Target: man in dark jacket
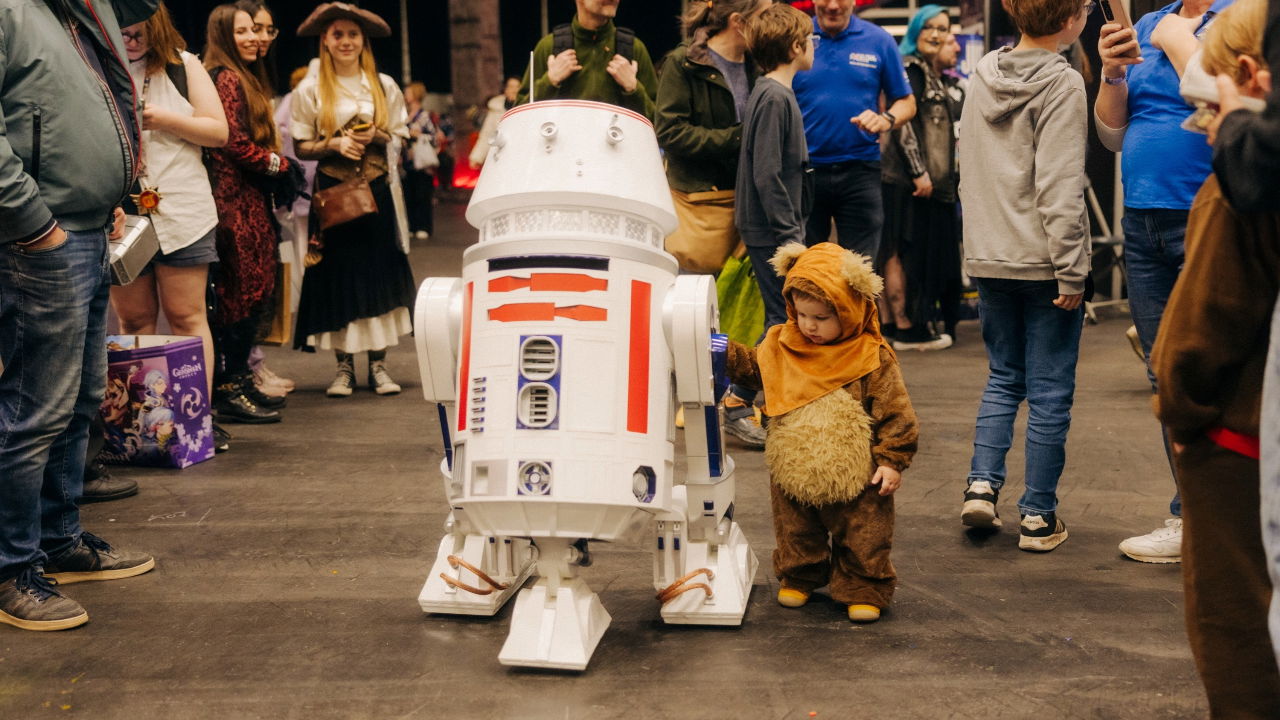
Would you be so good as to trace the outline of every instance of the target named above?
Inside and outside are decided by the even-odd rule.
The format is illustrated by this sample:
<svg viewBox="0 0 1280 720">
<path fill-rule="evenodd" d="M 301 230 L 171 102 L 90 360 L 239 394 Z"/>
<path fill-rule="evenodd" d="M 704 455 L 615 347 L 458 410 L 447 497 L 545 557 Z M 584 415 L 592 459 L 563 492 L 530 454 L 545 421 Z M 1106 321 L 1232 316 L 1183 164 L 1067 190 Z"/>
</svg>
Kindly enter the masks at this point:
<svg viewBox="0 0 1280 720">
<path fill-rule="evenodd" d="M 651 58 L 643 42 L 626 31 L 631 49 L 628 57 L 621 52 L 627 50 L 613 21 L 620 0 L 576 0 L 577 11 L 568 30 L 571 34 L 571 47 L 561 50 L 557 49 L 556 32 L 543 37 L 535 47 L 531 69 L 525 71 L 517 103 L 523 104 L 532 100 L 569 99 L 590 100 L 618 105 L 639 113 L 652 120 L 655 114 L 654 97 L 657 86 L 657 77 Z"/>
<path fill-rule="evenodd" d="M 135 93 L 129 74 L 119 26 L 142 22 L 154 12 L 158 0 L 0 0 L 0 269 L 0 514 L 0 622 L 31 630 L 61 630 L 88 622 L 86 610 L 54 588 L 48 578 L 64 583 L 131 577 L 154 568 L 153 557 L 119 550 L 80 529 L 77 498 L 81 494 L 89 424 L 103 397 L 106 370 L 105 323 L 109 284 L 107 236 L 122 218 L 117 208 L 137 174 L 139 130 Z"/>
</svg>

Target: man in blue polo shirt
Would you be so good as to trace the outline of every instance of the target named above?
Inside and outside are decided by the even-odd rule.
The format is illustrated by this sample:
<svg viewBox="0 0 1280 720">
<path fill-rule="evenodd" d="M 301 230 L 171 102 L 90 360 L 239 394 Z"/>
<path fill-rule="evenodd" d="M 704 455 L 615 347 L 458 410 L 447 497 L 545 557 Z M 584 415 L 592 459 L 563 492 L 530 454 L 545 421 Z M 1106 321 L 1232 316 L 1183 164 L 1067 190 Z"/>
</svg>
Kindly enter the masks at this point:
<svg viewBox="0 0 1280 720">
<path fill-rule="evenodd" d="M 815 173 L 814 205 L 806 226 L 806 245 L 827 241 L 834 219 L 839 245 L 872 258 L 876 257 L 883 221 L 879 135 L 910 121 L 917 109 L 896 44 L 887 31 L 853 15 L 855 0 L 816 0 L 815 5 L 815 60 L 812 70 L 797 74 L 792 85 L 802 112 L 811 163 Z M 888 109 L 881 111 L 881 94 Z"/>
</svg>

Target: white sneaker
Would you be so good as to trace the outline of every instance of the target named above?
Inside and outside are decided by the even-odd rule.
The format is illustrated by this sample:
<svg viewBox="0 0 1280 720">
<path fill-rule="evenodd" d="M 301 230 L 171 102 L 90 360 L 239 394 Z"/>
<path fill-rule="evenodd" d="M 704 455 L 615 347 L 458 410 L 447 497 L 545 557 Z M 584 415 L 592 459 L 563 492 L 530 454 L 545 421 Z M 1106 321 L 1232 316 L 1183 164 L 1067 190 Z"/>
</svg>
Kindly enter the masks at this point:
<svg viewBox="0 0 1280 720">
<path fill-rule="evenodd" d="M 352 395 L 355 384 L 354 370 L 351 364 L 340 363 L 334 379 L 326 391 L 327 397 L 347 397 Z"/>
<path fill-rule="evenodd" d="M 429 239 L 429 235 L 426 231 L 418 230 L 413 233 L 413 239 L 420 242 L 425 241 Z"/>
<path fill-rule="evenodd" d="M 1147 534 L 1126 539 L 1119 544 L 1120 551 L 1128 557 L 1139 562 L 1152 563 L 1178 563 L 1181 559 L 1182 519 L 1177 517 L 1166 520 L 1163 527 L 1158 528 Z"/>
<path fill-rule="evenodd" d="M 400 385 L 394 382 L 382 361 L 375 361 L 370 363 L 369 376 L 368 380 L 370 385 L 378 395 L 387 395 L 400 393 L 402 389 Z"/>
</svg>

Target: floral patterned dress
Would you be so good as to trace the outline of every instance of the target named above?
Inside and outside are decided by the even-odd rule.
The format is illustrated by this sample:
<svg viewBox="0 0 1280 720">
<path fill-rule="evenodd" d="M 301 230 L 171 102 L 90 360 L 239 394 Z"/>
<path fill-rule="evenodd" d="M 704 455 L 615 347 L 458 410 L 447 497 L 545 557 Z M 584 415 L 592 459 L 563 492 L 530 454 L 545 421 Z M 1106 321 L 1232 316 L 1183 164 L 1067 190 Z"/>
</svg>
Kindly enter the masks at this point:
<svg viewBox="0 0 1280 720">
<path fill-rule="evenodd" d="M 219 262 L 214 274 L 217 298 L 216 324 L 226 326 L 252 316 L 272 300 L 278 264 L 277 255 L 278 231 L 271 210 L 271 195 L 254 183 L 287 170 L 289 160 L 254 142 L 250 134 L 247 99 L 240 78 L 235 72 L 220 68 L 214 70 L 216 89 L 223 105 L 229 128 L 229 138 L 226 145 L 209 153 L 211 183 L 219 218 L 216 240 Z"/>
</svg>

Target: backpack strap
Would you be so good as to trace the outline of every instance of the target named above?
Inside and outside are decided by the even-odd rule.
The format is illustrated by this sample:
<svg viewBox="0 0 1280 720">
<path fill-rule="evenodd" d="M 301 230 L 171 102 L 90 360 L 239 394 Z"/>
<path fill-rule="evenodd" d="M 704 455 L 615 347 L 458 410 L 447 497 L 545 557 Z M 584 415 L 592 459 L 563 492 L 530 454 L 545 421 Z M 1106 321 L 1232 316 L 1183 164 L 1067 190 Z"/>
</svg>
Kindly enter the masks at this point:
<svg viewBox="0 0 1280 720">
<path fill-rule="evenodd" d="M 553 37 L 553 44 L 552 55 L 558 55 L 574 47 L 572 24 L 567 23 L 555 26 L 552 33 Z"/>
<path fill-rule="evenodd" d="M 636 35 L 632 29 L 619 26 L 615 28 L 616 34 L 616 54 L 620 55 L 625 58 L 628 62 L 634 60 Z"/>
<path fill-rule="evenodd" d="M 180 57 L 177 63 L 165 63 L 165 71 L 168 77 L 183 98 L 189 100 L 189 85 L 185 63 Z"/>
</svg>

